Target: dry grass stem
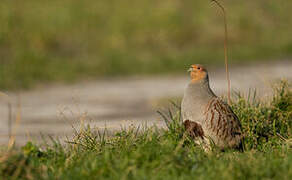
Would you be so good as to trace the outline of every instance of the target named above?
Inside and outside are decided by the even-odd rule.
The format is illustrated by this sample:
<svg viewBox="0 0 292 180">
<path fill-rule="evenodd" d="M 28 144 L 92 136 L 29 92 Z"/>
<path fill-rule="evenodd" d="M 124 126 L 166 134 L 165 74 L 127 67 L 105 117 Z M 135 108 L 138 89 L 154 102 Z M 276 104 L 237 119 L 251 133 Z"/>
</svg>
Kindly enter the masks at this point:
<svg viewBox="0 0 292 180">
<path fill-rule="evenodd" d="M 10 141 L 12 134 L 12 105 L 10 97 L 5 93 L 4 93 L 0 91 L 0 97 L 3 96 L 7 103 L 7 106 L 8 114 L 7 121 L 8 135 L 9 141 Z"/>
<path fill-rule="evenodd" d="M 210 0 L 213 2 L 221 9 L 224 19 L 225 38 L 224 43 L 224 51 L 225 61 L 226 77 L 228 85 L 228 93 L 227 91 L 228 102 L 230 105 L 231 101 L 231 85 L 229 69 L 228 64 L 228 30 L 227 25 L 226 12 L 224 7 L 219 1 L 215 0 Z"/>
</svg>

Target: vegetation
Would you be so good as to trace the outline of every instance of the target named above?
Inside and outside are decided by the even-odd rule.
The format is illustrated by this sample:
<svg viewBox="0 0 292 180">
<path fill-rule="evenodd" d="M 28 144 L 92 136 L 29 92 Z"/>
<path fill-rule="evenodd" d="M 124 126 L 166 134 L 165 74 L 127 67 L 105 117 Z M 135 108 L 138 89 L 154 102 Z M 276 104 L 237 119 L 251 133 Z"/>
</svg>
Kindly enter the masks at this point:
<svg viewBox="0 0 292 180">
<path fill-rule="evenodd" d="M 292 179 L 292 143 L 291 139 L 292 115 L 292 92 L 287 83 L 284 82 L 276 86 L 274 96 L 268 101 L 260 101 L 253 97 L 245 98 L 239 95 L 233 101 L 232 107 L 241 120 L 245 139 L 244 143 L 245 151 L 241 152 L 230 150 L 222 152 L 215 149 L 207 154 L 199 146 L 195 145 L 184 133 L 181 123 L 179 110 L 169 112 L 169 116 L 164 116 L 168 129 L 164 130 L 154 128 L 133 128 L 121 130 L 112 136 L 106 136 L 106 130 L 102 133 L 91 128 L 78 132 L 75 137 L 64 145 L 58 141 L 52 139 L 53 144 L 42 147 L 30 142 L 20 149 L 14 149 L 7 152 L 2 151 L 0 158 L 0 177 L 5 179 L 127 179 L 215 179 Z"/>
<path fill-rule="evenodd" d="M 208 0 L 162 0 L 158 1 L 150 0 L 141 0 L 137 1 L 127 0 L 84 0 L 80 1 L 68 0 L 52 0 L 44 2 L 36 0 L 17 1 L 1 0 L 0 5 L 0 89 L 27 88 L 39 83 L 55 82 L 57 81 L 70 82 L 83 79 L 123 75 L 182 72 L 191 63 L 201 63 L 210 65 L 223 62 L 223 50 L 224 30 L 223 19 L 217 7 Z M 278 59 L 290 57 L 292 53 L 292 38 L 291 34 L 292 22 L 291 10 L 292 2 L 285 0 L 269 0 L 261 1 L 247 0 L 239 2 L 232 0 L 223 0 L 228 16 L 230 55 L 232 63 L 251 61 L 258 59 Z"/>
</svg>

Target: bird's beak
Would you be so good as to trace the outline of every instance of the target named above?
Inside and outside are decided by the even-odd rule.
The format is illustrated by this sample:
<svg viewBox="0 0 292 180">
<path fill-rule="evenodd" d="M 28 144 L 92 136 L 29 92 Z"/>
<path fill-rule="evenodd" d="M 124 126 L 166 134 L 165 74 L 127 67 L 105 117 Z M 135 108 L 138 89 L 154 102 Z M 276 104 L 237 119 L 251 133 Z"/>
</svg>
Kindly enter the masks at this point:
<svg viewBox="0 0 292 180">
<path fill-rule="evenodd" d="M 192 72 L 193 70 L 192 66 L 191 68 L 189 68 L 187 72 Z"/>
</svg>

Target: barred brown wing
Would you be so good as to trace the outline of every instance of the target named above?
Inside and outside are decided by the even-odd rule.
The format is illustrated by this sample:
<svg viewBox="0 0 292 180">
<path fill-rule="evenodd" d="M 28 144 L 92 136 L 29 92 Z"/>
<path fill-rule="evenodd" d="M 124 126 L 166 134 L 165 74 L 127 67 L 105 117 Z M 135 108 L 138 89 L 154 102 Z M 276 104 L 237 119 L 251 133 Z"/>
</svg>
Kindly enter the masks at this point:
<svg viewBox="0 0 292 180">
<path fill-rule="evenodd" d="M 223 141 L 226 143 L 231 144 L 235 144 L 240 143 L 241 137 L 241 126 L 240 122 L 238 118 L 232 110 L 229 105 L 224 102 L 218 98 L 217 97 L 210 100 L 207 106 L 204 115 L 205 113 L 205 126 L 208 132 L 209 132 L 209 136 L 214 138 L 215 140 L 219 141 Z"/>
</svg>

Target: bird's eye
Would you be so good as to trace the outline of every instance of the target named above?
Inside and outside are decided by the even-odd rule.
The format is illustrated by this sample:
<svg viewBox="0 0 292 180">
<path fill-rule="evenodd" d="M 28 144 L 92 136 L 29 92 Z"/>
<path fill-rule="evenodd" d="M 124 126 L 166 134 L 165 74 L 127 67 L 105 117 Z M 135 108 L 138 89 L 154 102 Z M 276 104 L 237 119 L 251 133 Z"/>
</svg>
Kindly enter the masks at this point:
<svg viewBox="0 0 292 180">
<path fill-rule="evenodd" d="M 199 70 L 201 70 L 201 68 L 199 67 L 196 68 Z"/>
</svg>

